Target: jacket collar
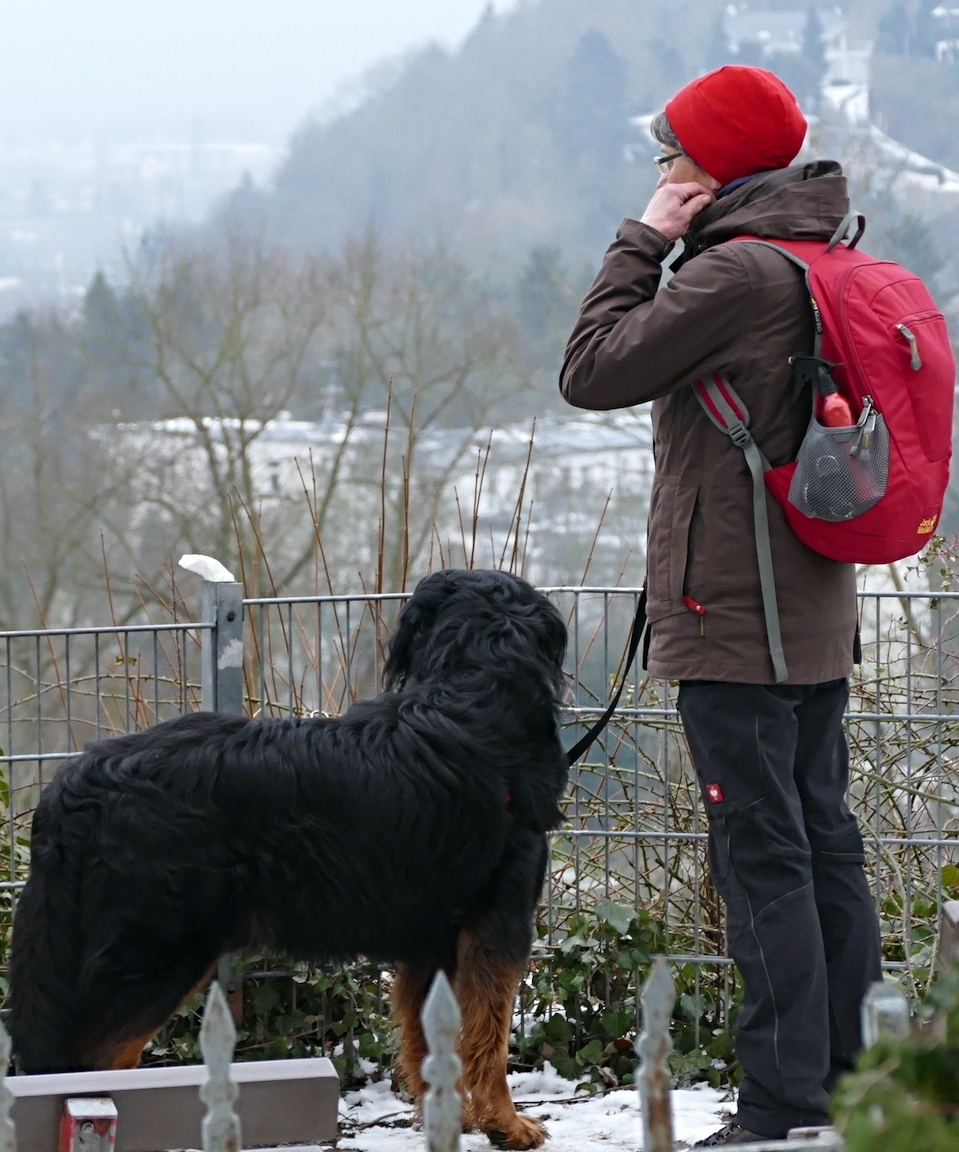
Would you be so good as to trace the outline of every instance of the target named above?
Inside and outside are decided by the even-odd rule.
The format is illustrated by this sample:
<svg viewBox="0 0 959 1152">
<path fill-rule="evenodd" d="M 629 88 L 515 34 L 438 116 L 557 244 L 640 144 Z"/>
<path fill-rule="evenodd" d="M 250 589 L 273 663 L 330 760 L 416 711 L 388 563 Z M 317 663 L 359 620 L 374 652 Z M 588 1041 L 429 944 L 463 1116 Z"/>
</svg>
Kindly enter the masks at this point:
<svg viewBox="0 0 959 1152">
<path fill-rule="evenodd" d="M 733 187 L 700 214 L 684 238 L 685 250 L 680 264 L 710 247 L 741 235 L 763 236 L 772 239 L 808 240 L 829 239 L 849 210 L 846 180 L 838 163 L 827 159 L 767 173 Z"/>
</svg>

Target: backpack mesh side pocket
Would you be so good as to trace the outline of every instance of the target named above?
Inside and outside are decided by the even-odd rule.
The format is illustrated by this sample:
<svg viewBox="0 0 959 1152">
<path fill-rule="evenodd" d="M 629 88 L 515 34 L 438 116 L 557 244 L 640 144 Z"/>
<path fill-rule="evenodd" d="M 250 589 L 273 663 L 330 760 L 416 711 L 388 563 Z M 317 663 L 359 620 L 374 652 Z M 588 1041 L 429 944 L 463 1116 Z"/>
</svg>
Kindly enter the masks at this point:
<svg viewBox="0 0 959 1152">
<path fill-rule="evenodd" d="M 835 522 L 851 520 L 872 508 L 885 495 L 889 469 L 889 437 L 884 419 L 868 402 L 859 421 L 855 426 L 835 428 L 823 426 L 813 417 L 800 448 L 788 496 L 789 502 L 809 517 Z"/>
</svg>

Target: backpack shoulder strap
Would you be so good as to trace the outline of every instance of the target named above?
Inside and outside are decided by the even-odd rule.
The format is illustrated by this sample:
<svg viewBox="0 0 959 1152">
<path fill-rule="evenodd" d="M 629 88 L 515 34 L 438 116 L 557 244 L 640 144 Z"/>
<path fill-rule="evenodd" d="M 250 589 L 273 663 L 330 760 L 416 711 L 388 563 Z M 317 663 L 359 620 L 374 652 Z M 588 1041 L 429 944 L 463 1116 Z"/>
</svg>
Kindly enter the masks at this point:
<svg viewBox="0 0 959 1152">
<path fill-rule="evenodd" d="M 712 423 L 731 438 L 734 444 L 743 451 L 752 478 L 753 492 L 753 514 L 757 556 L 767 637 L 776 683 L 784 682 L 788 676 L 782 641 L 769 532 L 766 489 L 764 474 L 770 466 L 749 431 L 750 419 L 748 409 L 731 385 L 719 373 L 713 373 L 707 378 L 694 381 L 692 386 L 698 400 Z"/>
</svg>

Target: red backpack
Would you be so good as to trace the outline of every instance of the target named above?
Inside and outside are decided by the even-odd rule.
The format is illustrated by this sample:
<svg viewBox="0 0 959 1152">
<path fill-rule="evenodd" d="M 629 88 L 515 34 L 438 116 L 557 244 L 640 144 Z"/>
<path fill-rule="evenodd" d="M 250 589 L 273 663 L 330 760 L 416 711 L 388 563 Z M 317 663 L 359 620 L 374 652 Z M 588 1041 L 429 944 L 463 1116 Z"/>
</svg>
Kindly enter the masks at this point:
<svg viewBox="0 0 959 1152">
<path fill-rule="evenodd" d="M 792 357 L 798 379 L 832 381 L 850 404 L 856 424 L 846 428 L 826 428 L 817 421 L 815 395 L 812 418 L 797 460 L 772 469 L 749 434 L 749 410 L 719 373 L 692 385 L 709 418 L 744 451 L 754 481 L 754 517 L 766 622 L 777 680 L 786 679 L 775 599 L 765 502 L 765 486 L 783 508 L 792 531 L 809 547 L 833 560 L 866 564 L 888 563 L 917 553 L 928 542 L 938 522 L 949 477 L 956 371 L 945 320 L 922 281 L 894 262 L 880 260 L 855 250 L 866 225 L 862 215 L 850 213 L 828 244 L 818 241 L 770 241 L 755 237 L 737 237 L 735 242 L 756 243 L 775 250 L 804 271 L 817 330 L 813 357 Z M 854 222 L 858 229 L 849 244 L 841 244 Z"/>
</svg>

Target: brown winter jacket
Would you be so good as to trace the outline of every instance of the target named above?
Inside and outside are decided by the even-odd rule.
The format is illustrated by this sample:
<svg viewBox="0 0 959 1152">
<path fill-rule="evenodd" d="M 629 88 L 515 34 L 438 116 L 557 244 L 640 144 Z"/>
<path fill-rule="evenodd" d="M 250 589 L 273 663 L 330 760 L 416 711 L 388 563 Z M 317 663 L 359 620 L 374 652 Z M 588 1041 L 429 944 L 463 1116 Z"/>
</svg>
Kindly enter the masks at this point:
<svg viewBox="0 0 959 1152">
<path fill-rule="evenodd" d="M 608 410 L 652 401 L 656 471 L 649 513 L 647 559 L 651 643 L 648 667 L 653 676 L 772 684 L 774 678 L 764 623 L 752 512 L 751 478 L 742 452 L 708 420 L 689 384 L 711 370 L 723 372 L 749 407 L 755 441 L 774 467 L 794 459 L 808 423 L 811 399 L 807 394 L 793 405 L 789 356 L 812 354 L 814 324 L 801 272 L 780 255 L 758 245 L 722 243 L 743 234 L 786 239 L 829 239 L 848 211 L 846 182 L 837 164 L 824 161 L 770 173 L 735 189 L 701 213 L 687 239 L 696 254 L 660 292 L 661 263 L 672 245 L 657 230 L 633 220 L 625 220 L 586 298 L 567 347 L 560 388 L 567 401 L 581 409 Z M 856 630 L 856 568 L 821 557 L 795 538 L 774 498 L 766 495 L 781 628 L 790 684 L 818 683 L 845 676 L 851 671 Z M 702 618 L 685 605 L 684 595 L 706 607 Z"/>
</svg>

